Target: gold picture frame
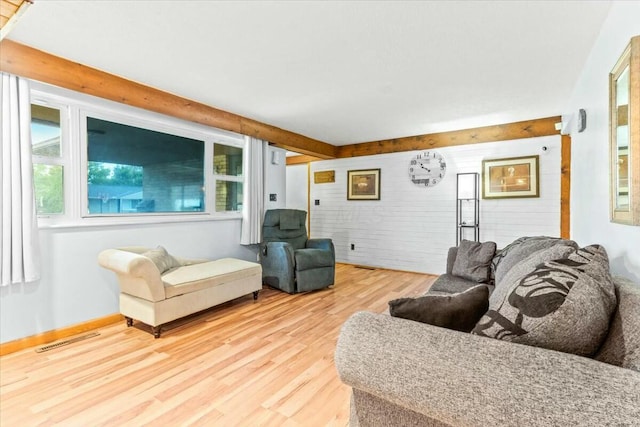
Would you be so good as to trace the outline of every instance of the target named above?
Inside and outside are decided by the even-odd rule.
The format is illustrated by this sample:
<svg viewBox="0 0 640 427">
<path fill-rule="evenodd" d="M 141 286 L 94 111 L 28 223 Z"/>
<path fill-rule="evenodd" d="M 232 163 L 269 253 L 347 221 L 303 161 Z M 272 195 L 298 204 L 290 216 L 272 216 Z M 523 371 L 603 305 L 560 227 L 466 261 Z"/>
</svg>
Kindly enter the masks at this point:
<svg viewBox="0 0 640 427">
<path fill-rule="evenodd" d="M 482 199 L 488 199 L 515 198 L 532 198 L 539 197 L 539 155 L 529 156 L 487 160 L 483 160 L 482 165 Z"/>
<path fill-rule="evenodd" d="M 347 200 L 380 200 L 380 185 L 381 169 L 368 169 L 366 170 L 352 170 L 348 171 L 347 190 Z"/>
<path fill-rule="evenodd" d="M 335 181 L 335 171 L 333 170 L 329 170 L 325 171 L 318 171 L 314 172 L 314 183 L 317 184 L 330 183 L 334 183 Z"/>
<path fill-rule="evenodd" d="M 609 111 L 610 133 L 610 216 L 611 222 L 636 226 L 640 226 L 640 172 L 640 36 L 634 36 L 609 75 L 609 86 L 610 104 Z"/>
</svg>

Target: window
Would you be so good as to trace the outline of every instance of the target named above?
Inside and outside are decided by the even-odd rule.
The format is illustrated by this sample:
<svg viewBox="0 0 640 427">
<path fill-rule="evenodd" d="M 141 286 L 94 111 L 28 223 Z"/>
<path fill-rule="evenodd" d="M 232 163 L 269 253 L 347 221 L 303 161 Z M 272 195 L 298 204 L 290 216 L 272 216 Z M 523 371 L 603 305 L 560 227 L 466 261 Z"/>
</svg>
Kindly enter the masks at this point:
<svg viewBox="0 0 640 427">
<path fill-rule="evenodd" d="M 244 136 L 235 133 L 193 123 L 32 81 L 32 149 L 39 224 L 43 226 L 110 225 L 115 224 L 182 221 L 187 216 L 189 221 L 234 217 L 239 218 L 242 205 L 244 174 Z"/>
<path fill-rule="evenodd" d="M 197 140 L 99 119 L 87 116 L 87 211 L 89 215 L 188 212 L 205 212 L 204 193 L 204 141 Z"/>
<path fill-rule="evenodd" d="M 64 213 L 64 164 L 61 147 L 62 143 L 61 109 L 35 104 L 31 105 L 31 125 L 32 143 L 33 173 L 36 201 L 36 207 L 38 215 L 57 215 Z"/>
<path fill-rule="evenodd" d="M 216 181 L 216 191 L 215 208 L 216 212 L 233 211 L 241 211 L 243 199 L 243 148 L 215 143 L 214 147 L 213 168 Z"/>
</svg>

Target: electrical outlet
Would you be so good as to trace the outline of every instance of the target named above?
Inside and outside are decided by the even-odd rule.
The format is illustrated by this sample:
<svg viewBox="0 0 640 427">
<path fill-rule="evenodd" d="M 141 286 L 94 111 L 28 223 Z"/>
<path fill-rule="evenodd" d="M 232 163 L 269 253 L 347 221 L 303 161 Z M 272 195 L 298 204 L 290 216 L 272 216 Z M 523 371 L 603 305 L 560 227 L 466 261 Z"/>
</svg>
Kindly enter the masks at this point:
<svg viewBox="0 0 640 427">
<path fill-rule="evenodd" d="M 270 201 L 274 202 L 277 201 L 277 194 L 272 193 L 269 195 Z"/>
<path fill-rule="evenodd" d="M 351 250 L 355 250 L 355 244 L 351 243 L 351 245 L 350 246 Z"/>
<path fill-rule="evenodd" d="M 314 206 L 318 206 L 320 205 L 320 201 L 319 199 L 315 199 L 314 204 L 316 205 Z"/>
</svg>

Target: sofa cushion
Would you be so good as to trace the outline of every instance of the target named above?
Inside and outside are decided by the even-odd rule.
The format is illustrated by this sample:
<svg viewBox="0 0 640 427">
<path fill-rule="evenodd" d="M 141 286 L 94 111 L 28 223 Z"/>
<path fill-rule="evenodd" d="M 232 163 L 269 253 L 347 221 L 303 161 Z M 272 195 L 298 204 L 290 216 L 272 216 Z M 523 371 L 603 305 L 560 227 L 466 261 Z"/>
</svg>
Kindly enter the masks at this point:
<svg viewBox="0 0 640 427">
<path fill-rule="evenodd" d="M 263 223 L 262 234 L 263 243 L 270 242 L 285 242 L 290 244 L 294 250 L 305 248 L 305 244 L 308 238 L 306 227 L 306 218 L 307 214 L 305 211 L 284 209 L 274 209 L 266 211 Z"/>
<path fill-rule="evenodd" d="M 488 282 L 490 277 L 490 270 L 491 262 L 496 250 L 496 242 L 475 242 L 466 240 L 462 240 L 458 248 L 456 257 L 453 265 L 452 274 L 479 283 Z"/>
<path fill-rule="evenodd" d="M 447 256 L 446 273 L 448 274 L 452 274 L 453 268 L 454 263 L 457 256 L 457 252 L 458 248 L 457 246 L 453 246 L 455 247 L 450 247 L 448 251 Z"/>
<path fill-rule="evenodd" d="M 603 362 L 640 372 L 640 286 L 623 277 L 613 277 L 618 305 L 612 317 L 608 334 L 594 358 Z"/>
<path fill-rule="evenodd" d="M 280 230 L 296 230 L 300 229 L 300 220 L 302 220 L 300 212 L 293 210 L 282 210 L 280 214 Z"/>
<path fill-rule="evenodd" d="M 533 270 L 511 286 L 506 296 L 496 309 L 490 308 L 473 330 L 475 334 L 586 356 L 592 356 L 600 346 L 608 331 L 609 321 L 616 304 L 616 298 L 613 284 L 609 271 L 608 258 L 605 249 L 597 244 L 576 250 L 565 258 L 542 263 Z"/>
<path fill-rule="evenodd" d="M 425 294 L 451 294 L 463 292 L 473 287 L 478 286 L 478 283 L 450 274 L 441 274 L 434 282 Z M 488 284 L 484 284 L 489 288 L 490 295 L 495 286 Z"/>
<path fill-rule="evenodd" d="M 533 253 L 559 244 L 569 246 L 577 249 L 578 245 L 573 241 L 559 238 L 544 236 L 526 236 L 517 239 L 496 253 L 491 263 L 496 285 L 498 286 L 502 279 L 510 270 L 514 266 Z"/>
<path fill-rule="evenodd" d="M 169 298 L 184 294 L 198 291 L 207 288 L 221 285 L 233 281 L 257 275 L 261 275 L 262 270 L 260 264 L 233 258 L 226 258 L 182 267 L 169 272 L 161 277 L 165 287 L 166 298 Z"/>
<path fill-rule="evenodd" d="M 329 250 L 309 248 L 310 249 L 299 249 L 295 251 L 296 271 L 302 271 L 322 267 L 333 267 L 335 263 L 333 252 Z"/>
<path fill-rule="evenodd" d="M 390 315 L 433 325 L 465 332 L 469 332 L 488 308 L 489 291 L 487 285 L 478 285 L 460 293 L 445 295 L 430 294 L 416 298 L 402 298 L 389 301 Z"/>
<path fill-rule="evenodd" d="M 490 298 L 490 309 L 496 310 L 502 303 L 513 284 L 519 281 L 534 270 L 540 264 L 553 260 L 566 258 L 576 250 L 572 246 L 558 244 L 553 246 L 535 251 L 526 257 L 522 259 L 512 267 L 509 270 L 500 281 L 496 281 L 495 289 Z"/>
<path fill-rule="evenodd" d="M 161 274 L 173 268 L 179 267 L 181 266 L 180 262 L 168 253 L 164 247 L 158 246 L 157 248 L 153 249 L 147 251 L 140 254 L 150 259 L 156 266 Z"/>
</svg>

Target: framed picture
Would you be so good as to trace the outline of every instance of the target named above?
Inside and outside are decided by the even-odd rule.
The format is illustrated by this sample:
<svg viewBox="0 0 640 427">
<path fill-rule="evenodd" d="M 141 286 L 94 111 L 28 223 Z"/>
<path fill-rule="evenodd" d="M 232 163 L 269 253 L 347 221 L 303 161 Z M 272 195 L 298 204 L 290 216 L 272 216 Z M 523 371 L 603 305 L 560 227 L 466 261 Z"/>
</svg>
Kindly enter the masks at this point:
<svg viewBox="0 0 640 427">
<path fill-rule="evenodd" d="M 369 169 L 367 170 L 356 170 L 348 171 L 347 196 L 347 200 L 380 200 L 380 169 Z"/>
<path fill-rule="evenodd" d="M 482 199 L 539 197 L 539 155 L 534 156 L 519 157 L 489 160 L 482 161 Z"/>
</svg>

